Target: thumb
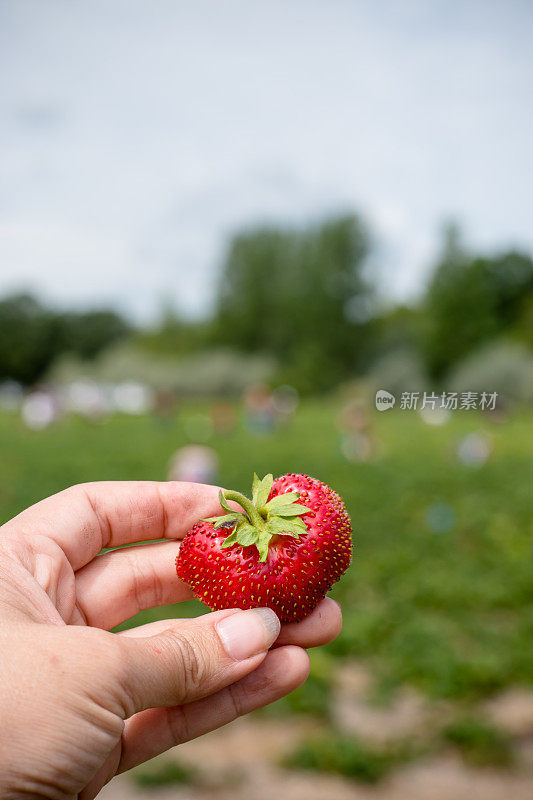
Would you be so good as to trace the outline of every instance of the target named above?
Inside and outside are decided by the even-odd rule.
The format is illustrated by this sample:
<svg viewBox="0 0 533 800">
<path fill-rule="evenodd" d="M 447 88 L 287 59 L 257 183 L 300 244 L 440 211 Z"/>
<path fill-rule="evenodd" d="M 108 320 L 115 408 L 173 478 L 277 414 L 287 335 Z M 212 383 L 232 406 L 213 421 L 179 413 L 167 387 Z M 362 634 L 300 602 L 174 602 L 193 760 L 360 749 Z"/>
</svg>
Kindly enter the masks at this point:
<svg viewBox="0 0 533 800">
<path fill-rule="evenodd" d="M 119 637 L 122 651 L 120 685 L 121 696 L 127 716 L 147 708 L 180 705 L 213 693 L 245 676 L 260 664 L 279 633 L 280 623 L 275 613 L 269 607 L 247 610 L 229 610 L 207 614 L 196 619 L 180 621 L 157 635 L 146 637 Z"/>
</svg>

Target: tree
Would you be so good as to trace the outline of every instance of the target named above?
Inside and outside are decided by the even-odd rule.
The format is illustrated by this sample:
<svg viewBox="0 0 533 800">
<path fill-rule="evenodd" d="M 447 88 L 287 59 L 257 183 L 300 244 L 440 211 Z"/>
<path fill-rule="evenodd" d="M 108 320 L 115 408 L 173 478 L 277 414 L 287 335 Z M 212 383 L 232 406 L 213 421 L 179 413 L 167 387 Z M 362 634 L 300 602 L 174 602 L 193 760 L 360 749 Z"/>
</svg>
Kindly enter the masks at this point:
<svg viewBox="0 0 533 800">
<path fill-rule="evenodd" d="M 107 345 L 128 333 L 130 326 L 114 311 L 100 310 L 75 313 L 59 313 L 48 308 L 28 294 L 18 294 L 0 300 L 0 379 L 14 379 L 25 385 L 30 385 L 41 379 L 55 358 L 62 352 L 70 351 L 84 358 L 92 358 Z"/>
<path fill-rule="evenodd" d="M 33 383 L 41 377 L 57 352 L 60 335 L 53 314 L 31 296 L 26 294 L 19 294 L 0 300 L 0 379 L 10 378 L 25 384 Z"/>
<path fill-rule="evenodd" d="M 249 351 L 261 350 L 274 354 L 282 366 L 282 377 L 303 389 L 327 388 L 363 366 L 368 347 L 368 332 L 372 298 L 372 292 L 363 272 L 369 245 L 367 231 L 358 217 L 348 214 L 302 230 L 270 228 L 259 228 L 235 236 L 230 245 L 224 265 L 215 324 L 216 340 Z"/>
<path fill-rule="evenodd" d="M 99 309 L 84 312 L 57 314 L 57 325 L 61 333 L 61 350 L 75 353 L 84 359 L 92 359 L 107 346 L 129 334 L 131 330 L 130 325 L 117 313 L 111 310 Z"/>
<path fill-rule="evenodd" d="M 447 229 L 442 253 L 427 290 L 423 311 L 422 348 L 430 374 L 437 379 L 442 377 L 450 367 L 485 342 L 502 334 L 520 330 L 520 322 L 528 312 L 533 294 L 533 262 L 529 256 L 513 251 L 490 257 L 472 256 L 460 246 L 456 229 Z"/>
</svg>

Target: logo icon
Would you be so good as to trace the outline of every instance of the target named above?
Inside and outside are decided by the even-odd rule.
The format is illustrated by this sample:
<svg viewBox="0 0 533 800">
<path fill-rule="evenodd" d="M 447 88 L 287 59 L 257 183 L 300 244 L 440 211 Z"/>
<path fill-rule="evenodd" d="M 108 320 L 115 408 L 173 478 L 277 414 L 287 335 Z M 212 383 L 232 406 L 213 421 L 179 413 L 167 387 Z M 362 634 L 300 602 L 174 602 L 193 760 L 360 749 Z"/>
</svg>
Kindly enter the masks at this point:
<svg viewBox="0 0 533 800">
<path fill-rule="evenodd" d="M 376 392 L 375 399 L 375 403 L 377 410 L 381 411 L 385 411 L 390 409 L 394 407 L 396 400 L 392 394 L 385 390 L 381 389 Z"/>
</svg>

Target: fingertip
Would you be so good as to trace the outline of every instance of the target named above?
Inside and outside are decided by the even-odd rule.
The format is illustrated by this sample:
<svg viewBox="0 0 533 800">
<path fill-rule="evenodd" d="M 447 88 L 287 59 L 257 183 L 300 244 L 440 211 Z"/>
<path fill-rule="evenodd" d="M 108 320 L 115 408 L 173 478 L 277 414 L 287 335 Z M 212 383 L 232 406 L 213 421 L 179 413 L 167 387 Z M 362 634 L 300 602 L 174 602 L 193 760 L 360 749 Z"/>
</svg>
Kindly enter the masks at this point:
<svg viewBox="0 0 533 800">
<path fill-rule="evenodd" d="M 304 683 L 309 676 L 311 665 L 307 651 L 296 645 L 285 645 L 269 652 L 269 657 L 272 661 L 270 667 L 274 666 L 276 670 L 278 685 L 283 694 L 288 694 L 296 689 Z"/>
<path fill-rule="evenodd" d="M 283 625 L 277 643 L 282 645 L 287 644 L 295 644 L 306 648 L 324 645 L 334 640 L 339 634 L 342 628 L 342 615 L 340 606 L 334 599 L 325 597 L 318 605 L 310 615 L 298 623 L 288 623 Z"/>
<path fill-rule="evenodd" d="M 285 645 L 269 651 L 263 663 L 257 670 L 247 677 L 246 681 L 255 693 L 264 692 L 266 686 L 271 687 L 275 696 L 268 700 L 269 703 L 293 691 L 303 684 L 309 675 L 310 667 L 310 661 L 307 652 L 301 647 L 294 645 Z"/>
<path fill-rule="evenodd" d="M 266 652 L 277 638 L 280 630 L 280 622 L 275 613 L 270 608 L 255 608 L 241 611 L 226 617 L 214 625 L 225 652 L 235 660 L 243 660 Z"/>
<path fill-rule="evenodd" d="M 284 648 L 289 657 L 295 684 L 293 689 L 297 688 L 305 682 L 309 676 L 311 663 L 309 656 L 306 650 L 295 645 L 289 645 Z"/>
<path fill-rule="evenodd" d="M 325 597 L 318 606 L 317 610 L 321 617 L 321 620 L 324 624 L 324 632 L 328 638 L 324 639 L 322 644 L 326 644 L 337 638 L 341 633 L 343 622 L 342 611 L 340 603 L 332 598 Z"/>
</svg>

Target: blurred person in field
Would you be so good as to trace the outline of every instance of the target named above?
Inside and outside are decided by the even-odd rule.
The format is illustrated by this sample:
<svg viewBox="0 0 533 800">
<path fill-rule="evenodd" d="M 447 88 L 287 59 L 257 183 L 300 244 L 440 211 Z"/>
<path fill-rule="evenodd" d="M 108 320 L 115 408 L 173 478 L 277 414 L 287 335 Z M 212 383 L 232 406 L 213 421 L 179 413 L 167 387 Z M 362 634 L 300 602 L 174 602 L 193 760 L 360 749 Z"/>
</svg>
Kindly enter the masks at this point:
<svg viewBox="0 0 533 800">
<path fill-rule="evenodd" d="M 21 407 L 21 416 L 24 423 L 29 429 L 38 431 L 43 430 L 49 427 L 61 417 L 61 407 L 58 399 L 52 391 L 45 387 L 38 387 L 24 397 Z"/>
<path fill-rule="evenodd" d="M 258 383 L 247 387 L 243 394 L 243 398 L 245 425 L 250 432 L 257 434 L 265 434 L 271 432 L 275 425 L 276 421 L 276 412 L 271 391 L 266 384 Z"/>
<path fill-rule="evenodd" d="M 361 398 L 354 398 L 347 402 L 342 408 L 339 419 L 339 425 L 342 431 L 341 448 L 343 455 L 350 461 L 366 461 L 371 457 L 374 447 L 370 418 L 367 407 Z"/>
<path fill-rule="evenodd" d="M 218 456 L 212 448 L 202 445 L 191 444 L 183 447 L 176 451 L 171 459 L 168 470 L 168 480 L 189 482 L 212 485 L 216 484 L 218 477 Z"/>
<path fill-rule="evenodd" d="M 218 434 L 224 435 L 232 432 L 237 424 L 237 416 L 234 405 L 226 401 L 222 400 L 215 403 L 211 408 L 210 415 L 214 431 Z"/>
<path fill-rule="evenodd" d="M 168 422 L 174 418 L 178 409 L 178 399 L 175 391 L 171 389 L 162 388 L 155 391 L 154 398 L 153 412 L 156 418 L 162 422 Z"/>
</svg>

